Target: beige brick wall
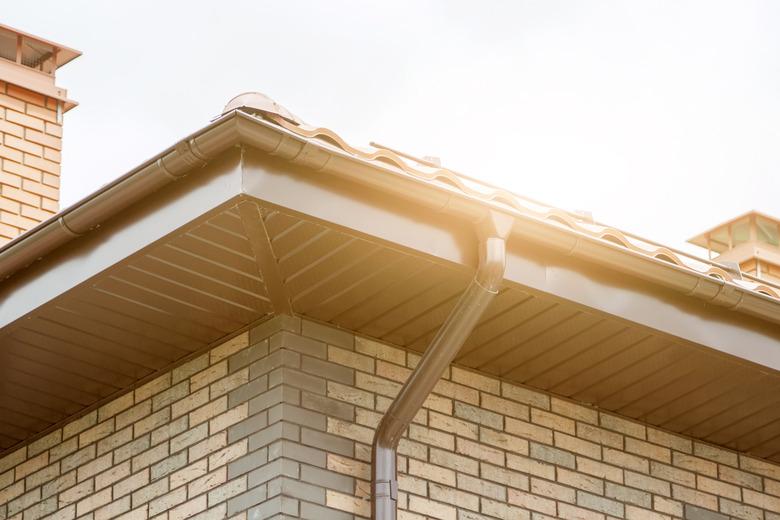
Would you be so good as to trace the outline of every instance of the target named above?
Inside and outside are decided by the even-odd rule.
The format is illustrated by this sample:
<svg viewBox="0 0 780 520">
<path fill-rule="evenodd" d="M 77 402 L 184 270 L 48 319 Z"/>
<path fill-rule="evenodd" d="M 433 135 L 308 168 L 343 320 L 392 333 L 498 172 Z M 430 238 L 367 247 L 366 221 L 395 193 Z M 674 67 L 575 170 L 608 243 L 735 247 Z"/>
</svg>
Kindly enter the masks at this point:
<svg viewBox="0 0 780 520">
<path fill-rule="evenodd" d="M 370 445 L 376 424 L 418 359 L 417 355 L 309 321 L 280 317 L 259 326 L 0 459 L 0 519 L 34 520 L 42 518 L 102 520 L 112 518 L 273 518 L 347 519 L 369 516 Z M 439 383 L 400 445 L 400 520 L 567 519 L 662 519 L 666 518 L 780 520 L 780 466 L 677 436 L 584 406 L 452 366 Z"/>
<path fill-rule="evenodd" d="M 62 133 L 62 126 L 57 115 L 57 101 L 17 86 L 0 81 L 0 246 L 58 212 Z"/>
</svg>

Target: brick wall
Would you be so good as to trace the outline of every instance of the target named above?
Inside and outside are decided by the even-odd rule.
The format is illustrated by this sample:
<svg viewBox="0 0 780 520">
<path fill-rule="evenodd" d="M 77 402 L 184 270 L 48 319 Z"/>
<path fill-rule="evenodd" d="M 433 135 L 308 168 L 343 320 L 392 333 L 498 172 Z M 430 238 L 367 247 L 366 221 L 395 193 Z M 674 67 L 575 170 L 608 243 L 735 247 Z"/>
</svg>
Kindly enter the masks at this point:
<svg viewBox="0 0 780 520">
<path fill-rule="evenodd" d="M 241 519 L 280 518 L 344 519 L 369 516 L 370 445 L 374 427 L 419 356 L 324 326 L 294 318 L 277 318 L 253 329 L 0 459 L 0 519 L 34 520 L 42 518 L 102 520 L 112 518 L 232 518 Z M 662 518 L 780 520 L 780 466 L 703 444 L 551 396 L 453 367 L 438 385 L 402 441 L 399 455 L 400 520 L 565 519 L 658 519 Z"/>
<path fill-rule="evenodd" d="M 62 126 L 57 117 L 57 101 L 17 86 L 0 81 L 0 245 L 7 242 L 58 212 Z"/>
</svg>

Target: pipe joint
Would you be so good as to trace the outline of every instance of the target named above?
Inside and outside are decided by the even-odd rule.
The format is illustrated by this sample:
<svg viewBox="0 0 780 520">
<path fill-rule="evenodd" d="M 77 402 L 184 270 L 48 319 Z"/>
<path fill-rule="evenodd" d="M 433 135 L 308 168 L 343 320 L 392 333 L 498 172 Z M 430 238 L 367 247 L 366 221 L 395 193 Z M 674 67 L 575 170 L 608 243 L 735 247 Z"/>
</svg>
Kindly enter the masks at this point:
<svg viewBox="0 0 780 520">
<path fill-rule="evenodd" d="M 401 436 L 422 406 L 445 370 L 451 363 L 476 326 L 479 320 L 499 290 L 503 280 L 506 262 L 506 240 L 512 227 L 513 219 L 507 215 L 490 210 L 477 226 L 480 246 L 479 253 L 479 266 L 473 280 L 466 289 L 432 340 L 414 371 L 410 375 L 380 422 L 374 437 L 372 455 L 372 516 L 374 520 L 396 520 L 397 484 L 396 451 Z"/>
</svg>

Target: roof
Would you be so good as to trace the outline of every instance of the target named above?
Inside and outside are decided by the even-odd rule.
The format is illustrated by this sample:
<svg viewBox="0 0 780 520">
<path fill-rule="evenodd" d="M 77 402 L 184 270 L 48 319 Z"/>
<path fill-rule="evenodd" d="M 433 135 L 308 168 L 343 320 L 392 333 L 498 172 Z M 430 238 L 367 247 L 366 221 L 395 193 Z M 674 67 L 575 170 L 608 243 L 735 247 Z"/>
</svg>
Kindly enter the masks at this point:
<svg viewBox="0 0 780 520">
<path fill-rule="evenodd" d="M 716 231 L 727 227 L 736 222 L 741 221 L 747 218 L 757 216 L 776 223 L 780 223 L 780 219 L 777 218 L 756 210 L 751 210 L 732 218 L 696 235 L 688 240 L 689 243 L 705 248 L 709 248 L 708 236 Z"/>
<path fill-rule="evenodd" d="M 600 224 L 381 147 L 358 149 L 328 129 L 311 127 L 269 100 L 245 98 L 222 116 L 0 250 L 0 366 L 6 385 L 0 385 L 0 409 L 9 419 L 0 422 L 0 449 L 34 436 L 225 337 L 273 315 L 292 313 L 414 350 L 423 350 L 473 273 L 477 247 L 473 226 L 490 210 L 513 216 L 515 224 L 508 242 L 506 285 L 456 360 L 460 365 L 598 406 L 664 428 L 739 449 L 753 449 L 760 456 L 780 458 L 780 410 L 770 401 L 780 390 L 780 302 L 748 284 L 716 276 L 718 266 Z"/>
<path fill-rule="evenodd" d="M 29 39 L 51 46 L 57 49 L 56 58 L 56 69 L 68 63 L 78 57 L 82 55 L 81 51 L 76 50 L 58 43 L 42 38 L 20 30 L 0 23 L 0 28 L 11 31 Z"/>
<path fill-rule="evenodd" d="M 306 137 L 321 140 L 325 146 L 334 146 L 356 157 L 366 160 L 388 162 L 408 174 L 426 181 L 454 188 L 465 196 L 475 200 L 499 204 L 553 224 L 562 226 L 601 240 L 605 240 L 637 253 L 666 262 L 700 275 L 712 277 L 737 285 L 741 288 L 759 293 L 776 299 L 780 299 L 780 286 L 771 282 L 754 278 L 740 279 L 729 273 L 727 269 L 716 262 L 695 256 L 641 237 L 615 227 L 585 219 L 581 215 L 548 205 L 442 167 L 435 166 L 424 160 L 414 161 L 386 148 L 361 149 L 349 144 L 334 131 L 325 127 L 315 127 L 304 124 L 295 124 L 280 116 L 269 113 L 269 118 L 285 129 Z M 732 220 L 738 220 L 747 215 L 760 213 L 752 212 Z"/>
</svg>

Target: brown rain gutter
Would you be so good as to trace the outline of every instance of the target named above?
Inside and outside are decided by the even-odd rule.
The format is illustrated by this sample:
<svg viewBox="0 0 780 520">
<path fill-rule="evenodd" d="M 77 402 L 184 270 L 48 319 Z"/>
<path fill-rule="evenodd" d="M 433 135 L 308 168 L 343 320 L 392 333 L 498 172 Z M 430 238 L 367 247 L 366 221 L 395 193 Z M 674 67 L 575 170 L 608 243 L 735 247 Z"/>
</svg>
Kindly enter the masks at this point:
<svg viewBox="0 0 780 520">
<path fill-rule="evenodd" d="M 396 452 L 401 437 L 441 377 L 473 330 L 485 310 L 497 294 L 503 280 L 506 261 L 506 239 L 510 232 L 514 218 L 491 210 L 478 227 L 480 242 L 480 264 L 474 278 L 464 292 L 431 342 L 420 361 L 383 417 L 376 431 L 373 443 L 372 460 L 372 519 L 377 520 L 395 520 L 397 507 L 397 479 Z"/>
<path fill-rule="evenodd" d="M 184 177 L 196 167 L 235 144 L 247 144 L 291 162 L 317 170 L 329 173 L 398 195 L 427 207 L 473 221 L 483 215 L 486 207 L 512 215 L 524 223 L 515 232 L 523 238 L 549 247 L 563 254 L 595 262 L 714 304 L 780 324 L 778 300 L 755 291 L 647 256 L 609 242 L 546 222 L 492 200 L 477 201 L 441 186 L 432 186 L 377 161 L 367 161 L 313 139 L 299 136 L 261 118 L 238 111 L 233 111 L 89 196 L 0 248 L 0 281 L 39 259 L 61 245 L 98 227 L 110 217 L 167 184 Z"/>
</svg>

